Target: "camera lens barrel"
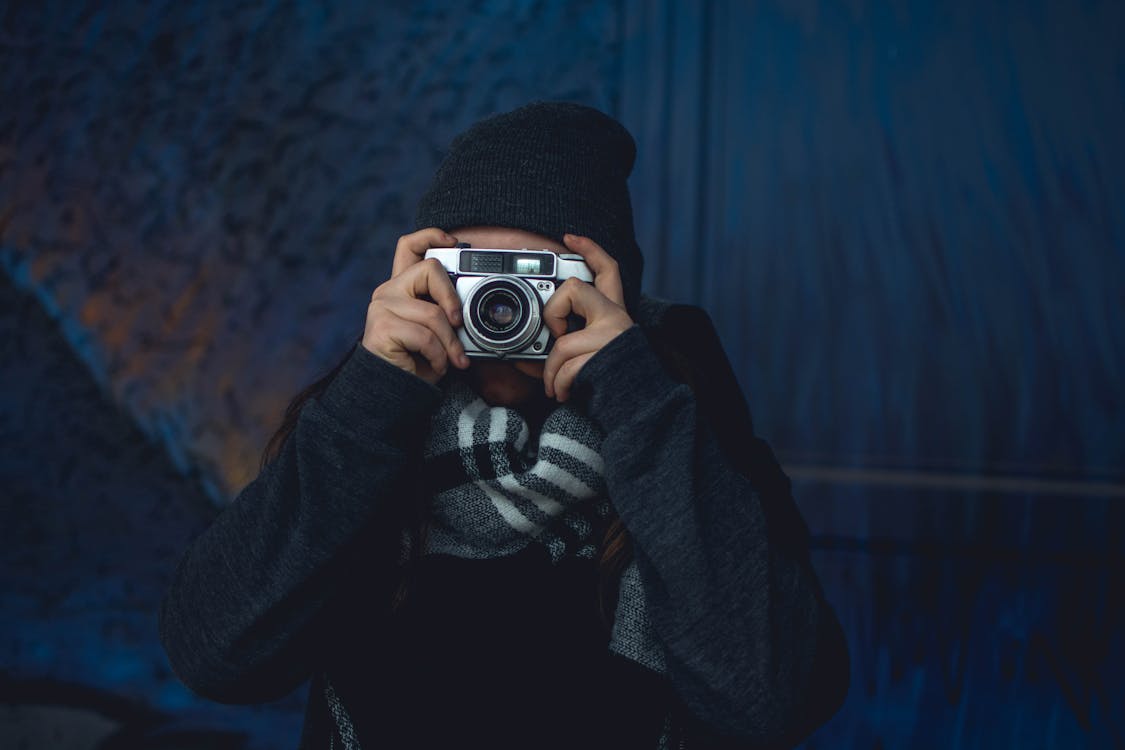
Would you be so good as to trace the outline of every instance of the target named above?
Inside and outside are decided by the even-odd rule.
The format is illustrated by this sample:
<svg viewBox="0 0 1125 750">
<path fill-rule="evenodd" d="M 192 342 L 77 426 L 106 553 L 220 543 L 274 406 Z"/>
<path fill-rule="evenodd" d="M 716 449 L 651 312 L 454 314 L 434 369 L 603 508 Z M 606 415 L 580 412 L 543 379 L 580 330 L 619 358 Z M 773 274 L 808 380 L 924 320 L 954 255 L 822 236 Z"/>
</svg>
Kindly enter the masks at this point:
<svg viewBox="0 0 1125 750">
<path fill-rule="evenodd" d="M 518 278 L 504 275 L 487 276 L 473 287 L 464 301 L 463 309 L 465 330 L 477 345 L 486 350 L 502 353 L 522 350 L 540 334 L 542 320 L 541 301 L 538 295 L 529 285 Z"/>
<path fill-rule="evenodd" d="M 479 304 L 481 323 L 491 334 L 503 334 L 516 326 L 522 316 L 518 301 L 506 290 L 493 290 L 484 297 Z"/>
</svg>

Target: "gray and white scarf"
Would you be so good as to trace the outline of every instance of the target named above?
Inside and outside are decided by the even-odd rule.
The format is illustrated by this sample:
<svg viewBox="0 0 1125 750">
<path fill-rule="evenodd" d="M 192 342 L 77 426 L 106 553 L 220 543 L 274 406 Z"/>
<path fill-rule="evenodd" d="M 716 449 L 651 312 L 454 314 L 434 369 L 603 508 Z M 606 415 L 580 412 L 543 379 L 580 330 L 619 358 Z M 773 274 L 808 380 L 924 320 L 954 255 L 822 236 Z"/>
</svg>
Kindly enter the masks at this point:
<svg viewBox="0 0 1125 750">
<path fill-rule="evenodd" d="M 523 415 L 507 407 L 491 407 L 465 383 L 455 379 L 447 385 L 444 398 L 433 417 L 424 450 L 424 474 L 432 495 L 429 507 L 430 528 L 423 554 L 445 554 L 468 559 L 496 558 L 513 554 L 531 544 L 542 544 L 555 564 L 570 556 L 591 559 L 597 554 L 600 536 L 611 513 L 604 477 L 604 462 L 600 453 L 604 435 L 587 417 L 568 405 L 560 405 L 547 416 L 537 436 L 533 436 Z M 659 673 L 666 673 L 664 653 L 652 629 L 635 560 L 621 574 L 617 606 L 608 649 Z M 358 750 L 354 727 L 325 675 L 325 696 L 346 750 Z M 409 551 L 409 536 L 404 536 L 404 557 Z"/>
<path fill-rule="evenodd" d="M 424 555 L 439 553 L 473 559 L 508 556 L 531 544 L 542 544 L 555 563 L 568 556 L 590 559 L 597 554 L 602 530 L 611 510 L 606 490 L 601 449 L 604 435 L 587 417 L 567 404 L 560 405 L 547 416 L 537 436 L 532 436 L 525 418 L 516 410 L 501 406 L 491 407 L 464 383 L 455 379 L 446 389 L 445 397 L 433 417 L 424 452 L 424 469 L 432 494 L 430 509 L 431 527 Z M 665 670 L 664 655 L 648 621 L 643 591 L 634 560 L 622 574 L 609 649 L 662 674 Z"/>
</svg>

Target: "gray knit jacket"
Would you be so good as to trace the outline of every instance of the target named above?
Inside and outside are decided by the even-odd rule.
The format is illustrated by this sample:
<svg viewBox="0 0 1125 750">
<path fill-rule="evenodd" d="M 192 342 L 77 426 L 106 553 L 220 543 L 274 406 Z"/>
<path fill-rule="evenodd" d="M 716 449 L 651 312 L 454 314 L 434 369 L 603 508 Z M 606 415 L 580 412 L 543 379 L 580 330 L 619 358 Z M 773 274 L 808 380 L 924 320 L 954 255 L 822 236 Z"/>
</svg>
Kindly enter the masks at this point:
<svg viewBox="0 0 1125 750">
<path fill-rule="evenodd" d="M 799 743 L 838 710 L 848 689 L 849 661 L 842 630 L 810 564 L 807 528 L 793 501 L 789 483 L 766 444 L 754 436 L 749 411 L 710 321 L 701 310 L 645 298 L 639 324 L 617 337 L 582 368 L 572 397 L 607 434 L 603 447 L 609 495 L 631 538 L 655 629 L 666 654 L 670 691 L 713 740 L 696 746 L 784 747 Z M 411 496 L 424 427 L 440 399 L 440 390 L 357 346 L 326 391 L 305 405 L 295 430 L 278 455 L 186 550 L 160 609 L 160 634 L 174 671 L 195 692 L 221 702 L 250 703 L 277 699 L 313 676 L 303 745 L 327 747 L 331 728 L 317 679 L 325 673 L 320 643 L 332 637 L 334 624 L 353 619 L 355 572 L 390 570 L 394 532 L 404 522 L 399 498 Z M 392 592 L 389 575 L 383 590 L 372 583 L 367 592 Z"/>
</svg>

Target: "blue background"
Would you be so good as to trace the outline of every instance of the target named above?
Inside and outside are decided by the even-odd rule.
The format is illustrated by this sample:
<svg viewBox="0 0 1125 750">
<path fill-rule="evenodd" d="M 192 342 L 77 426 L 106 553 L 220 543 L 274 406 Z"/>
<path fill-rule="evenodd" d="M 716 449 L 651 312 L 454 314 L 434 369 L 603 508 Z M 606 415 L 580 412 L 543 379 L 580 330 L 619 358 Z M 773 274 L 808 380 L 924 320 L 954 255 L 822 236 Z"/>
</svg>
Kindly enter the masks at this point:
<svg viewBox="0 0 1125 750">
<path fill-rule="evenodd" d="M 638 159 L 631 186 L 649 294 L 702 304 L 712 315 L 750 401 L 758 430 L 778 451 L 814 535 L 814 561 L 849 636 L 854 676 L 846 705 L 808 747 L 1125 747 L 1125 723 L 1111 707 L 1125 705 L 1122 586 L 1125 466 L 1125 6 L 1115 2 L 647 2 L 312 2 L 88 3 L 74 1 L 0 5 L 0 579 L 0 746 L 171 746 L 294 747 L 304 695 L 253 709 L 218 706 L 194 697 L 172 677 L 156 638 L 154 609 L 182 547 L 256 472 L 258 456 L 290 396 L 336 361 L 362 328 L 368 295 L 388 275 L 395 238 L 412 227 L 413 207 L 451 137 L 479 118 L 537 98 L 578 100 L 614 114 L 637 136 Z"/>
</svg>

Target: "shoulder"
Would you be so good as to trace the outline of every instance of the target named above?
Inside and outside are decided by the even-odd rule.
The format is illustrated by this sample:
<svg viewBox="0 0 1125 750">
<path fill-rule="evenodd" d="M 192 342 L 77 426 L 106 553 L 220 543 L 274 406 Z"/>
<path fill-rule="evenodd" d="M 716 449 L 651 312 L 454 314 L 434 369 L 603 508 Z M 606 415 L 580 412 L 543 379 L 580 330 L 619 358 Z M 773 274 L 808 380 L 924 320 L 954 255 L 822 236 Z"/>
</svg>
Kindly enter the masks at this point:
<svg viewBox="0 0 1125 750">
<path fill-rule="evenodd" d="M 691 386 L 701 409 L 715 429 L 721 442 L 748 440 L 754 436 L 751 414 L 733 365 L 728 357 L 710 315 L 701 307 L 642 295 L 635 318 L 656 354 L 672 377 Z"/>
</svg>

